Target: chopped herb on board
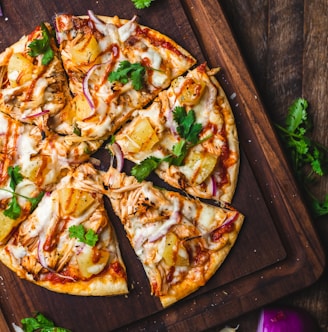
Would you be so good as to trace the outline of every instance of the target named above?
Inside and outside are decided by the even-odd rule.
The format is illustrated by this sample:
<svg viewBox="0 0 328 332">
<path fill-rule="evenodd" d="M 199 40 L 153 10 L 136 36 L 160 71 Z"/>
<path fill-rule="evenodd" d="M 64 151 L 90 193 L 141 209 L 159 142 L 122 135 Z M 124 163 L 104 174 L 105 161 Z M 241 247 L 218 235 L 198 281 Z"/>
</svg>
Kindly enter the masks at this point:
<svg viewBox="0 0 328 332">
<path fill-rule="evenodd" d="M 54 322 L 46 317 L 42 314 L 40 313 L 36 313 L 37 314 L 33 317 L 29 317 L 21 319 L 22 327 L 24 332 L 71 332 L 71 330 L 65 328 L 57 327 L 55 326 Z"/>
<path fill-rule="evenodd" d="M 328 149 L 310 138 L 310 135 L 313 128 L 312 123 L 307 112 L 308 104 L 307 100 L 303 98 L 297 98 L 288 109 L 288 113 L 285 122 L 285 126 L 276 125 L 279 130 L 279 133 L 289 153 L 293 169 L 295 172 L 297 179 L 303 188 L 307 196 L 312 212 L 316 217 L 328 214 L 328 193 L 323 201 L 321 203 L 311 192 L 308 186 L 320 177 L 328 174 Z"/>
<path fill-rule="evenodd" d="M 131 0 L 137 9 L 144 9 L 150 6 L 151 4 L 154 0 Z"/>
</svg>

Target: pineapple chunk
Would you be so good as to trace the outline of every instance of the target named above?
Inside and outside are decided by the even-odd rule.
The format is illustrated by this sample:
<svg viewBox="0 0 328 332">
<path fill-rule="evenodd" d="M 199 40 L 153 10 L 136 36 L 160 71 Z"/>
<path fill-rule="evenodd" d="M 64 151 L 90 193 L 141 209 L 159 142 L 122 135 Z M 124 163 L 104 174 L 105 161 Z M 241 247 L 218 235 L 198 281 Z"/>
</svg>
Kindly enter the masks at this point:
<svg viewBox="0 0 328 332">
<path fill-rule="evenodd" d="M 101 52 L 101 50 L 97 41 L 95 37 L 91 35 L 89 35 L 82 39 L 82 41 L 73 46 L 71 50 L 72 62 L 77 65 L 88 64 L 95 62 L 97 58 Z"/>
<path fill-rule="evenodd" d="M 77 256 L 77 261 L 81 275 L 85 278 L 89 278 L 93 275 L 100 273 L 104 269 L 107 264 L 110 255 L 108 251 L 103 250 L 99 250 L 98 248 L 86 245 L 83 249 Z"/>
<path fill-rule="evenodd" d="M 92 114 L 92 111 L 88 102 L 84 95 L 78 95 L 74 97 L 73 102 L 74 107 L 75 111 L 75 117 L 77 121 L 82 121 L 87 118 Z"/>
<path fill-rule="evenodd" d="M 159 141 L 158 137 L 150 122 L 147 118 L 137 118 L 137 120 L 129 127 L 134 129 L 129 135 L 128 133 L 128 138 L 126 143 L 127 152 L 131 152 L 134 153 L 142 151 L 147 151 L 151 150 L 154 145 Z"/>
<path fill-rule="evenodd" d="M 31 80 L 32 78 L 33 71 L 34 67 L 32 61 L 31 63 L 30 59 L 25 56 L 21 53 L 14 53 L 10 58 L 8 64 L 8 78 L 12 87 L 16 87 L 17 86 L 25 83 Z"/>
<path fill-rule="evenodd" d="M 196 184 L 200 184 L 204 182 L 211 174 L 216 166 L 218 157 L 214 155 L 207 152 L 202 152 L 191 150 L 187 157 L 186 157 L 184 166 L 180 167 L 181 172 L 185 175 L 190 182 Z"/>
<path fill-rule="evenodd" d="M 50 166 L 52 161 L 50 156 L 42 155 L 32 157 L 28 163 L 23 163 L 21 171 L 22 175 L 30 180 L 35 183 L 45 185 L 53 183 L 56 181 L 57 174 L 54 169 L 49 168 L 49 164 Z"/>
<path fill-rule="evenodd" d="M 189 265 L 189 257 L 186 249 L 176 234 L 172 232 L 170 232 L 166 235 L 165 244 L 165 248 L 163 254 L 163 258 L 165 262 L 168 266 L 185 266 Z"/>
<path fill-rule="evenodd" d="M 13 229 L 20 221 L 20 219 L 12 219 L 4 215 L 3 212 L 0 212 L 0 243 L 4 240 L 5 240 L 8 235 L 10 234 Z"/>
<path fill-rule="evenodd" d="M 178 99 L 181 105 L 188 105 L 192 106 L 197 104 L 199 100 L 202 96 L 205 90 L 205 83 L 202 82 L 198 83 L 193 80 L 194 79 L 188 78 L 185 82 L 180 92 Z"/>
<path fill-rule="evenodd" d="M 69 215 L 75 217 L 79 217 L 93 204 L 95 200 L 92 193 L 78 189 L 72 188 L 66 188 L 59 189 L 58 194 L 60 208 L 63 215 Z"/>
</svg>

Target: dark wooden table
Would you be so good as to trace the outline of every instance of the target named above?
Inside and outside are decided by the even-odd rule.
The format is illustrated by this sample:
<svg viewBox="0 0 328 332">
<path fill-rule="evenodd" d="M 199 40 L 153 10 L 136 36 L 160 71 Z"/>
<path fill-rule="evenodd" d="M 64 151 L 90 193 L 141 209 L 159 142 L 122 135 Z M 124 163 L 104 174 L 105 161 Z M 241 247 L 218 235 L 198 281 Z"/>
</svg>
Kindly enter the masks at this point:
<svg viewBox="0 0 328 332">
<path fill-rule="evenodd" d="M 328 147 L 327 127 L 328 81 L 328 0 L 217 0 L 221 5 L 259 94 L 265 109 L 273 122 L 282 123 L 291 102 L 302 95 L 309 101 L 315 129 L 314 138 Z M 172 308 L 160 315 L 164 326 L 174 325 L 177 331 L 187 326 L 194 331 L 205 326 L 213 326 L 216 321 L 224 321 L 233 309 L 248 313 L 247 303 L 258 308 L 244 293 L 249 290 L 256 294 L 258 284 L 266 287 L 260 303 L 267 303 L 269 298 L 277 299 L 279 295 L 271 294 L 268 285 L 274 285 L 279 291 L 280 271 L 266 281 L 257 270 L 263 265 L 253 267 L 234 265 L 235 271 L 231 267 L 233 262 L 243 262 L 241 247 L 250 254 L 250 261 L 256 265 L 256 258 L 261 257 L 261 264 L 266 262 L 265 251 L 254 251 L 249 240 L 260 242 L 252 225 L 260 225 L 248 207 L 248 196 L 239 191 L 236 202 L 246 211 L 250 221 L 236 247 L 235 253 L 221 271 L 197 297 Z M 218 8 L 216 0 L 156 0 L 150 9 L 139 13 L 141 22 L 147 24 L 173 36 L 202 61 L 202 54 L 190 31 L 188 22 L 197 28 L 201 35 L 200 42 L 214 66 L 221 62 L 231 70 L 243 69 L 233 43 L 231 52 L 228 43 L 233 41 L 230 35 L 227 39 L 221 29 L 222 20 L 221 13 L 216 15 Z M 1 0 L 8 19 L 3 18 L 0 22 L 0 51 L 40 21 L 51 18 L 54 12 L 67 11 L 78 13 L 89 8 L 106 15 L 118 15 L 129 17 L 136 12 L 129 0 L 124 0 L 124 6 L 114 0 L 55 2 L 16 0 L 15 4 L 9 0 Z M 16 296 L 8 299 L 1 293 L 3 306 L 0 311 L 0 330 L 13 321 L 18 322 L 25 314 L 38 306 L 38 310 L 44 309 L 63 324 L 72 322 L 66 310 L 71 302 L 76 304 L 83 313 L 83 300 L 52 294 L 18 280 L 13 274 L 2 268 L 4 278 L 0 284 L 1 291 L 4 285 Z M 239 134 L 258 134 L 266 148 L 274 147 L 278 154 L 271 152 L 276 159 L 281 157 L 273 132 L 265 127 L 268 123 L 263 115 L 252 85 L 247 74 L 234 71 L 237 77 L 232 77 L 226 72 L 245 103 L 247 113 L 237 112 L 238 120 L 245 120 L 246 125 L 252 119 L 259 120 L 251 127 Z M 290 304 L 304 308 L 314 315 L 323 331 L 328 331 L 328 269 L 313 285 L 277 301 L 279 305 Z M 286 218 L 294 218 L 293 226 L 302 225 L 302 220 L 294 221 L 297 216 L 304 217 L 303 224 L 310 225 L 302 204 L 298 200 L 288 201 L 282 190 L 293 186 L 293 179 L 283 162 L 272 160 L 282 174 L 273 174 L 270 166 L 266 176 L 270 178 L 270 188 L 266 188 L 269 194 L 261 192 L 265 198 L 270 197 L 272 188 L 279 189 L 280 197 L 276 199 L 286 208 Z M 227 323 L 232 326 L 240 325 L 239 331 L 256 331 L 260 308 Z M 328 217 L 313 221 L 326 252 L 328 251 Z M 304 271 L 306 275 L 301 281 L 314 279 L 324 263 L 316 261 L 311 265 L 307 259 Z M 292 261 L 287 260 L 286 274 L 287 284 L 280 287 L 287 295 L 295 263 L 295 256 L 291 255 Z M 328 178 L 324 179 L 313 188 L 317 195 L 322 198 L 328 191 Z M 310 243 L 308 248 L 304 250 L 304 258 L 316 257 L 315 253 L 320 251 L 316 243 Z M 247 165 L 246 159 L 243 155 L 242 174 L 248 174 L 260 167 L 253 164 Z M 301 233 L 289 233 L 290 239 L 298 243 L 304 238 L 304 230 L 297 228 Z M 212 295 L 212 301 L 218 301 L 215 296 L 223 298 L 216 310 L 207 296 L 207 291 Z M 254 151 L 264 153 L 261 146 L 253 145 L 248 152 L 251 158 Z M 152 313 L 153 300 L 147 297 L 148 311 Z M 243 191 L 249 182 L 242 177 L 240 187 Z M 313 235 L 312 226 L 309 230 L 309 238 L 318 241 Z M 179 324 L 179 320 L 183 314 L 186 321 Z M 252 105 L 258 112 L 252 117 Z M 297 279 L 303 270 L 297 267 Z M 271 254 L 274 259 L 277 254 L 283 256 L 283 252 Z M 245 296 L 235 303 L 240 293 Z M 117 302 L 122 306 L 122 299 L 112 299 Z M 280 216 L 279 212 L 274 211 L 273 217 Z M 310 269 L 312 265 L 316 268 L 312 275 Z M 256 279 L 251 275 L 254 271 L 258 273 Z M 97 299 L 90 299 L 92 303 L 98 304 Z M 231 308 L 225 299 L 231 299 Z M 243 138 L 243 148 L 248 146 Z M 219 331 L 219 325 L 211 331 Z M 47 308 L 46 300 L 52 301 Z M 229 278 L 235 279 L 231 286 Z M 273 275 L 270 271 L 268 266 L 268 276 Z M 212 34 L 206 34 L 207 27 Z M 107 304 L 106 299 L 98 300 Z M 240 274 L 235 273 L 240 266 Z M 228 288 L 218 288 L 222 284 Z M 132 294 L 128 304 L 134 299 Z M 221 275 L 227 278 L 221 281 Z M 250 99 L 255 106 L 248 103 Z M 65 306 L 58 308 L 62 302 Z M 270 133 L 267 138 L 264 132 Z M 257 213 L 262 214 L 259 207 Z M 141 318 L 138 311 L 136 317 Z M 213 315 L 224 317 L 219 319 Z M 172 15 L 166 15 L 169 10 Z"/>
<path fill-rule="evenodd" d="M 310 114 L 314 121 L 314 128 L 313 137 L 319 142 L 328 146 L 328 44 L 328 0 L 219 0 L 229 22 L 246 63 L 262 98 L 263 103 L 273 121 L 283 124 L 286 114 L 288 105 L 296 98 L 302 96 L 310 102 Z M 303 308 L 310 312 L 318 321 L 321 331 L 328 331 L 328 272 L 327 267 L 322 277 L 313 285 L 305 289 L 279 301 L 276 305 L 291 305 Z M 231 327 L 240 324 L 240 331 L 256 331 L 259 310 L 230 322 Z M 327 255 L 328 251 L 328 216 L 313 220 Z M 328 191 L 328 177 L 324 177 L 313 189 L 318 197 L 324 198 Z"/>
</svg>

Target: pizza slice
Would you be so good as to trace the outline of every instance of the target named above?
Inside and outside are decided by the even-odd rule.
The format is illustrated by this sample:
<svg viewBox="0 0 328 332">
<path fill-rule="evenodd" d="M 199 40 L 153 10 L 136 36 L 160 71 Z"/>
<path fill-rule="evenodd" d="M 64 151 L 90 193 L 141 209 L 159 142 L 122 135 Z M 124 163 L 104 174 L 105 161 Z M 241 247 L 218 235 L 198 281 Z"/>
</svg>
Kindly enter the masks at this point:
<svg viewBox="0 0 328 332">
<path fill-rule="evenodd" d="M 213 275 L 224 261 L 236 240 L 244 219 L 243 215 L 235 210 L 206 204 L 197 199 L 189 198 L 178 193 L 157 188 L 150 182 L 139 182 L 133 177 L 120 172 L 114 168 L 110 168 L 104 176 L 104 182 L 108 187 L 107 195 L 111 202 L 114 211 L 123 223 L 128 238 L 136 254 L 142 263 L 150 283 L 151 293 L 159 298 L 164 308 L 192 293 L 205 284 Z"/>
<path fill-rule="evenodd" d="M 45 194 L 35 210 L 18 228 L 7 243 L 0 248 L 0 260 L 11 269 L 20 277 L 53 291 L 75 295 L 93 296 L 98 295 L 114 295 L 127 293 L 126 270 L 120 254 L 119 247 L 114 230 L 108 218 L 104 205 L 102 180 L 98 172 L 89 164 L 83 164 L 63 177 L 54 190 Z"/>
<path fill-rule="evenodd" d="M 60 45 L 60 51 L 64 67 L 67 73 L 71 90 L 74 96 L 71 106 L 65 109 L 57 116 L 53 126 L 55 131 L 66 134 L 71 133 L 77 129 L 82 137 L 108 138 L 124 123 L 128 120 L 132 111 L 145 106 L 162 90 L 168 87 L 172 79 L 180 75 L 195 64 L 195 59 L 184 49 L 168 37 L 154 30 L 138 24 L 135 17 L 129 21 L 114 17 L 97 16 L 90 10 L 87 16 L 77 16 L 65 14 L 57 15 L 55 21 L 57 39 Z"/>
<path fill-rule="evenodd" d="M 154 170 L 166 182 L 173 186 L 184 190 L 191 195 L 204 198 L 231 202 L 237 183 L 239 167 L 239 146 L 236 127 L 233 114 L 225 94 L 215 77 L 218 69 L 210 70 L 203 64 L 188 72 L 187 76 L 181 76 L 174 80 L 169 88 L 161 93 L 147 109 L 138 110 L 133 113 L 133 120 L 121 128 L 115 136 L 115 140 L 123 152 L 123 157 L 139 164 L 133 168 L 132 173 L 138 180 L 142 180 Z"/>
<path fill-rule="evenodd" d="M 45 191 L 52 190 L 61 177 L 65 175 L 72 167 L 89 159 L 91 153 L 100 147 L 102 141 L 84 141 L 80 142 L 71 140 L 69 136 L 64 137 L 50 132 L 45 133 L 37 126 L 30 124 L 23 123 L 12 118 L 7 114 L 0 112 L 0 243 L 5 241 L 12 231 L 21 221 L 25 220 L 38 203 Z"/>
<path fill-rule="evenodd" d="M 48 23 L 43 23 L 32 32 L 7 48 L 0 55 L 0 109 L 14 118 L 23 122 L 36 124 L 45 131 L 48 127 L 48 120 L 66 106 L 71 97 L 69 90 L 65 72 L 62 65 L 59 52 L 56 46 L 53 36 L 53 31 Z"/>
</svg>

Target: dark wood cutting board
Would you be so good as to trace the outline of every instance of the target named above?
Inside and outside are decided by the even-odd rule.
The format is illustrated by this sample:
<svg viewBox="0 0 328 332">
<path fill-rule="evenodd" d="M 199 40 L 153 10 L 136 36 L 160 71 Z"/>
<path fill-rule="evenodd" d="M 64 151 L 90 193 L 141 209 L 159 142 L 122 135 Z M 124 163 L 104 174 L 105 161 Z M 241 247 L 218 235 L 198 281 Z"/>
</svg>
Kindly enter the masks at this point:
<svg viewBox="0 0 328 332">
<path fill-rule="evenodd" d="M 15 0 L 2 0 L 1 4 L 5 16 L 0 18 L 0 51 L 34 29 L 42 21 L 51 21 L 55 13 L 66 12 L 84 15 L 89 8 L 98 14 L 130 19 L 136 13 L 140 23 L 156 29 L 172 38 L 195 56 L 200 64 L 206 60 L 210 67 L 223 67 L 218 77 L 230 100 L 238 128 L 241 151 L 241 164 L 238 187 L 232 204 L 246 216 L 244 225 L 236 244 L 222 266 L 206 286 L 182 301 L 164 310 L 158 300 L 149 295 L 150 291 L 145 274 L 129 244 L 119 220 L 108 209 L 119 237 L 123 257 L 126 262 L 130 292 L 129 296 L 105 297 L 81 297 L 54 293 L 20 279 L 5 267 L 0 264 L 0 331 L 11 331 L 13 322 L 19 324 L 21 318 L 33 315 L 34 311 L 40 311 L 59 324 L 76 332 L 124 330 L 133 331 L 147 330 L 198 331 L 210 328 L 307 286 L 318 279 L 324 268 L 324 255 L 310 220 L 276 137 L 220 6 L 218 0 L 156 0 L 149 9 L 136 10 L 130 0 L 68 1 L 70 2 Z"/>
</svg>

